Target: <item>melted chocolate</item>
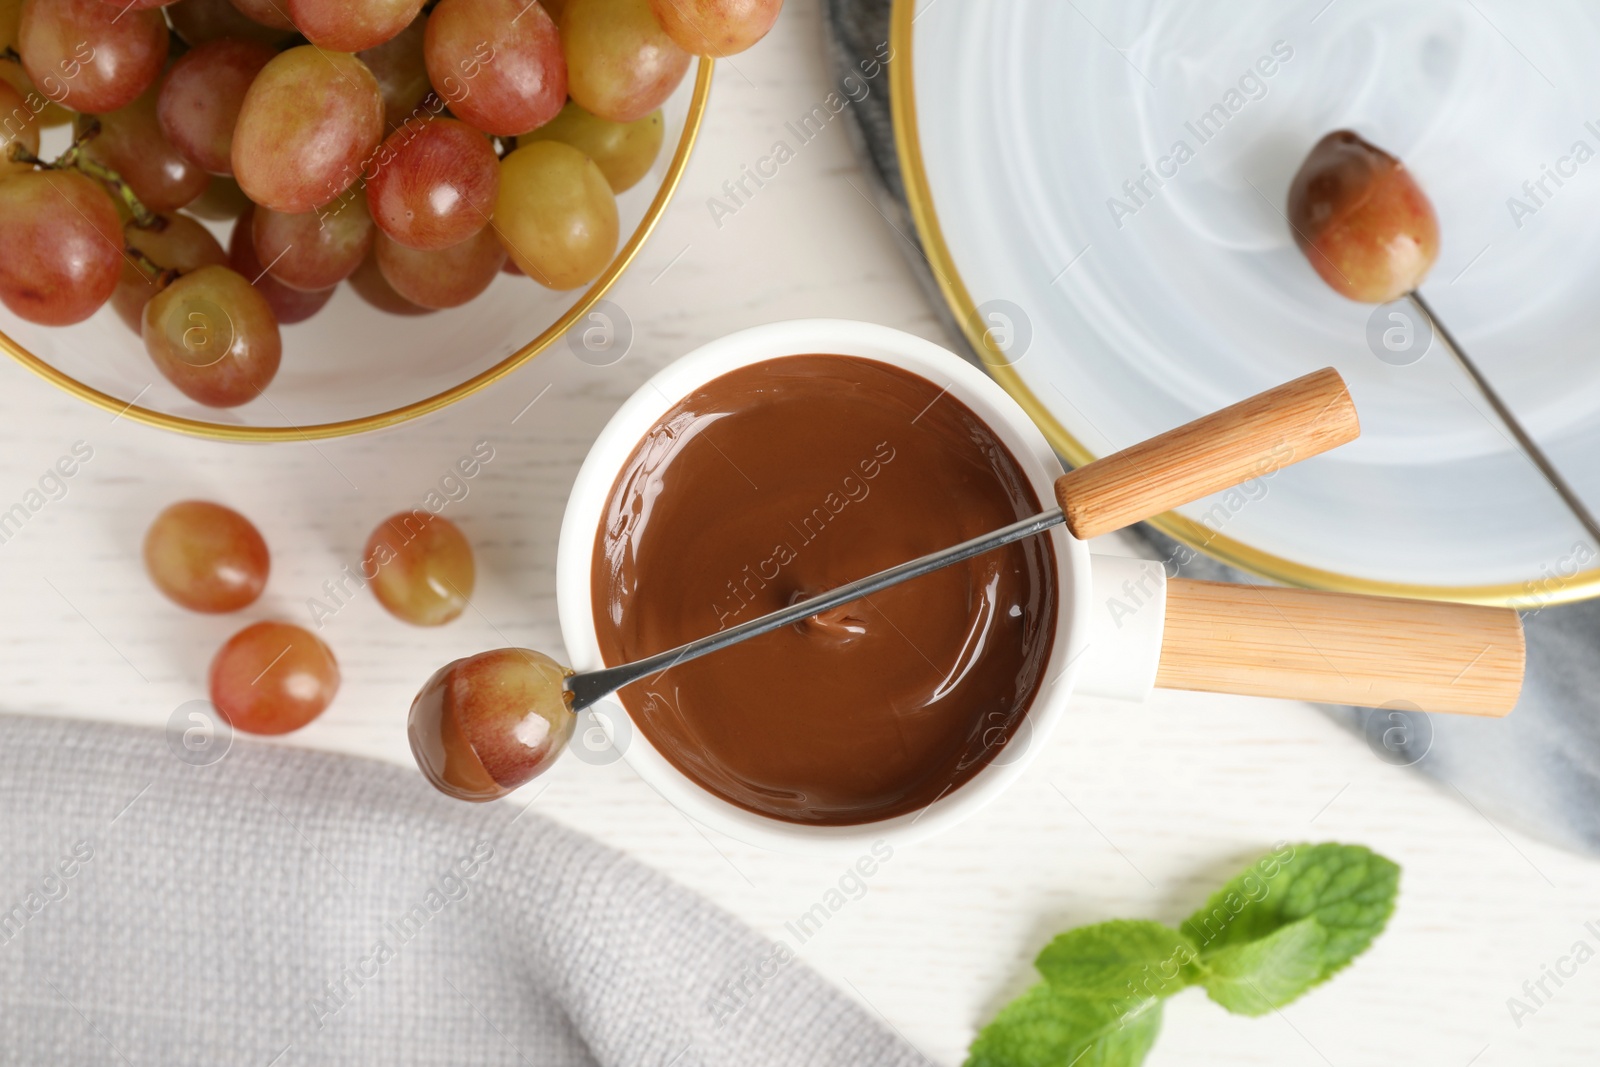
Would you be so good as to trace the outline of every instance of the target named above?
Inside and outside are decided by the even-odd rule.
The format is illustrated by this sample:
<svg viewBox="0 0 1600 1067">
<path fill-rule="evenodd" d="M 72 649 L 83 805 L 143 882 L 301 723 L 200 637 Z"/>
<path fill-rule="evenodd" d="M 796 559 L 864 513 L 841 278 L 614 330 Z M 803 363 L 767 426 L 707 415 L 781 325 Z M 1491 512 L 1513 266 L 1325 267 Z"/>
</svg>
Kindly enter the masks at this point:
<svg viewBox="0 0 1600 1067">
<path fill-rule="evenodd" d="M 716 378 L 671 409 L 641 442 L 616 479 L 595 544 L 592 589 L 596 630 L 608 665 L 638 659 L 1041 511 L 1039 500 L 1009 451 L 971 411 L 931 381 L 882 363 L 845 356 L 811 355 L 772 359 Z M 963 784 L 992 759 L 1022 720 L 1040 684 L 1053 635 L 1057 593 L 1054 552 L 1047 538 L 1031 538 L 677 667 L 618 693 L 636 725 L 675 767 L 715 794 L 752 811 L 803 824 L 858 824 L 917 810 Z"/>
</svg>

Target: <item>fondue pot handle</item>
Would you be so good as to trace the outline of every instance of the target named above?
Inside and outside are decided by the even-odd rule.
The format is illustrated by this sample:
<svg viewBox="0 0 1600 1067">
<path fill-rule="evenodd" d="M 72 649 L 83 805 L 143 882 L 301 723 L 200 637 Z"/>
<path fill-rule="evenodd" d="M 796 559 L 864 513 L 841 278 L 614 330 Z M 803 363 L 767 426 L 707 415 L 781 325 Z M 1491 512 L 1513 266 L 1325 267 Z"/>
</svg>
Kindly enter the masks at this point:
<svg viewBox="0 0 1600 1067">
<path fill-rule="evenodd" d="M 1360 435 L 1355 406 L 1338 372 L 1326 367 L 1066 473 L 1055 482 L 1056 496 L 1072 534 L 1084 540 L 1122 528 L 1347 443 Z"/>
<path fill-rule="evenodd" d="M 1524 669 L 1524 633 L 1515 609 L 1168 578 L 1159 562 L 1094 556 L 1090 640 L 1077 684 L 1079 691 L 1140 700 L 1150 686 L 1423 711 L 1502 716 L 1511 711 L 1519 697 Z"/>
<path fill-rule="evenodd" d="M 1168 583 L 1165 625 L 1155 683 L 1158 687 L 1295 698 L 1320 702 L 1494 716 L 1507 715 L 1516 704 L 1523 680 L 1525 647 L 1521 620 L 1515 609 L 1176 579 Z"/>
</svg>

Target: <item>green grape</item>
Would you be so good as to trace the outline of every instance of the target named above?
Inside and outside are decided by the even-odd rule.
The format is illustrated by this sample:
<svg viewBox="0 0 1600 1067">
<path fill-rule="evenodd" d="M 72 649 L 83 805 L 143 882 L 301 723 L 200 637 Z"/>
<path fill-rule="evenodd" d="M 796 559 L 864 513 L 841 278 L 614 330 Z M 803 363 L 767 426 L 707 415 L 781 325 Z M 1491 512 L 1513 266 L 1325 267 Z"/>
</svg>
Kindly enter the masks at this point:
<svg viewBox="0 0 1600 1067">
<path fill-rule="evenodd" d="M 616 250 L 620 223 L 615 197 L 600 168 L 577 149 L 556 141 L 538 141 L 519 147 L 501 162 L 502 178 L 492 226 L 511 258 L 523 272 L 546 287 L 560 290 L 573 289 L 593 281 L 608 265 Z"/>
<path fill-rule="evenodd" d="M 634 122 L 620 123 L 598 118 L 570 100 L 556 118 L 533 132 L 518 139 L 520 145 L 539 140 L 553 140 L 576 147 L 597 164 L 615 193 L 620 193 L 633 186 L 650 171 L 659 153 L 664 134 L 662 113 L 659 109 Z"/>
</svg>

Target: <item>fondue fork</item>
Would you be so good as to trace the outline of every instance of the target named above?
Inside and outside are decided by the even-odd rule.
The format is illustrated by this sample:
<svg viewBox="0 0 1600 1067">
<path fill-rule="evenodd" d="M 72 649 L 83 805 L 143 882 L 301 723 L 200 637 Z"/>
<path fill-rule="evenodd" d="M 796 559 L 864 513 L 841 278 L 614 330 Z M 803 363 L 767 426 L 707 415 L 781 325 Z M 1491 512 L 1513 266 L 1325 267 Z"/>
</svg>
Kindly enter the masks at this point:
<svg viewBox="0 0 1600 1067">
<path fill-rule="evenodd" d="M 882 590 L 1063 525 L 1080 541 L 1111 532 L 1312 457 L 1358 437 L 1359 424 L 1354 405 L 1339 374 L 1326 367 L 1064 474 L 1054 483 L 1057 507 L 961 543 L 900 564 L 743 623 L 634 662 L 567 675 L 564 686 L 567 705 L 576 713 L 624 687 L 705 655 L 877 593 Z"/>
<path fill-rule="evenodd" d="M 411 706 L 408 729 L 413 752 L 429 781 L 451 796 L 470 801 L 495 800 L 541 773 L 574 735 L 574 715 L 623 687 L 656 676 L 680 664 L 988 551 L 1063 526 L 1076 538 L 1059 567 L 1061 611 L 1070 624 L 1057 639 L 1069 664 L 1093 644 L 1095 653 L 1079 670 L 1085 689 L 1136 700 L 1154 687 L 1268 696 L 1415 711 L 1504 716 L 1517 702 L 1524 669 L 1524 640 L 1519 616 L 1513 609 L 1167 578 L 1158 564 L 1089 556 L 1078 543 L 1281 469 L 1353 439 L 1360 432 L 1353 404 L 1337 372 L 1326 368 L 1062 475 L 1054 481 L 1055 508 L 636 662 L 574 673 L 541 652 L 506 648 L 455 661 L 432 675 Z M 1120 598 L 1120 588 L 1143 592 L 1132 610 Z"/>
<path fill-rule="evenodd" d="M 631 663 L 569 675 L 565 682 L 569 707 L 577 713 L 627 685 L 655 675 L 677 665 L 864 598 L 888 588 L 1048 530 L 1067 522 L 1066 514 L 1058 507 L 958 544 L 906 562 L 664 652 Z"/>
</svg>

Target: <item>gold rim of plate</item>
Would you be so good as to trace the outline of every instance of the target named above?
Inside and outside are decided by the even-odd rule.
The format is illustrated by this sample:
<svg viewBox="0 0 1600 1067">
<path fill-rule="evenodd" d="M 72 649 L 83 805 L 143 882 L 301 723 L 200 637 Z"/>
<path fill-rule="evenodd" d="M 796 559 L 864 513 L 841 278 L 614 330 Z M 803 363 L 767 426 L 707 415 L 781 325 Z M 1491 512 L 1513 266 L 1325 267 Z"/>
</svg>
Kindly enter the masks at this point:
<svg viewBox="0 0 1600 1067">
<path fill-rule="evenodd" d="M 493 366 L 452 387 L 415 402 L 378 413 L 350 419 L 302 426 L 240 426 L 172 415 L 124 401 L 81 382 L 38 357 L 0 331 L 0 350 L 40 377 L 67 392 L 122 418 L 197 437 L 236 442 L 306 441 L 340 437 L 393 426 L 430 413 L 483 390 L 546 350 L 595 306 L 631 264 L 662 217 L 685 172 L 704 118 L 710 94 L 714 60 L 701 56 L 683 131 L 665 176 L 642 220 L 606 270 L 560 318 L 532 341 Z"/>
<path fill-rule="evenodd" d="M 985 368 L 1039 427 L 1053 447 L 1075 468 L 1098 458 L 1075 437 L 1029 389 L 980 325 L 977 308 L 959 273 L 939 224 L 925 168 L 918 130 L 913 75 L 913 28 L 916 0 L 893 0 L 890 30 L 891 57 L 889 63 L 891 106 L 897 154 L 907 201 L 921 245 L 942 294 L 972 349 L 979 353 Z M 1292 586 L 1372 595 L 1463 602 L 1530 609 L 1584 600 L 1600 594 L 1600 569 L 1585 571 L 1568 578 L 1541 579 L 1548 588 L 1539 590 L 1540 581 L 1466 586 L 1411 584 L 1364 578 L 1306 565 L 1253 547 L 1172 511 L 1149 520 L 1151 525 L 1191 549 L 1258 576 Z"/>
</svg>

